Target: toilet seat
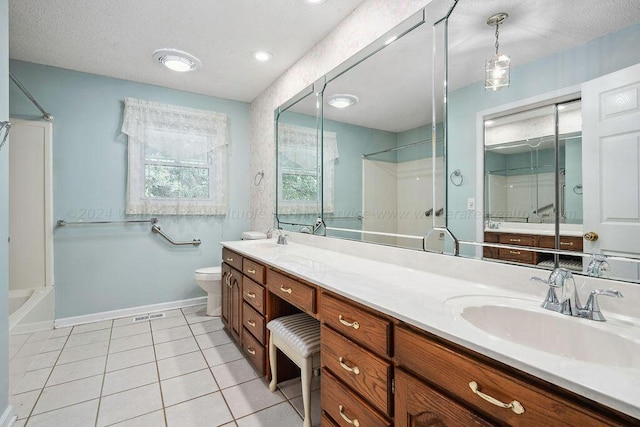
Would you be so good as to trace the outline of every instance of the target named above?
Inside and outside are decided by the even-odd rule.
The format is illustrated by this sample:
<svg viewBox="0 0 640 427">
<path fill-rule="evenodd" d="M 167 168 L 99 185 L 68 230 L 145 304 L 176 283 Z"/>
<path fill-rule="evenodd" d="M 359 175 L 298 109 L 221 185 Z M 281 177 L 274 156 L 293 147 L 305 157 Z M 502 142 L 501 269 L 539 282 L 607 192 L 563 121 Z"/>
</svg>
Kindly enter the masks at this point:
<svg viewBox="0 0 640 427">
<path fill-rule="evenodd" d="M 210 267 L 198 269 L 195 272 L 195 279 L 198 280 L 212 281 L 213 280 L 221 280 L 221 266 L 216 266 L 214 267 Z"/>
</svg>

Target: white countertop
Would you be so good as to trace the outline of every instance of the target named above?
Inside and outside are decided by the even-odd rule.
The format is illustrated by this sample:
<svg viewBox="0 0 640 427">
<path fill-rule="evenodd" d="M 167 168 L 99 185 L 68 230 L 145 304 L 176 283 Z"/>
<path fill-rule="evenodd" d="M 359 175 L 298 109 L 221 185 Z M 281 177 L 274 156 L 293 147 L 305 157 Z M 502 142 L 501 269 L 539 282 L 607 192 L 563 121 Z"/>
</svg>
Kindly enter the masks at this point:
<svg viewBox="0 0 640 427">
<path fill-rule="evenodd" d="M 536 310 L 546 290 L 535 287 L 527 281 L 533 269 L 506 266 L 455 257 L 422 253 L 417 251 L 402 252 L 397 249 L 349 242 L 352 252 L 362 245 L 362 255 L 366 256 L 367 246 L 373 246 L 376 251 L 389 251 L 389 259 L 399 259 L 398 254 L 424 262 L 427 266 L 415 268 L 385 262 L 312 245 L 315 240 L 322 245 L 342 245 L 335 239 L 299 237 L 305 244 L 291 242 L 287 245 L 276 245 L 274 240 L 221 242 L 224 247 L 294 275 L 448 340 L 640 419 L 640 362 L 640 320 L 605 310 L 605 305 L 600 303 L 608 322 L 598 322 L 568 317 L 548 311 L 549 315 L 566 317 L 566 322 L 589 322 L 588 326 L 626 337 L 635 351 L 629 352 L 632 367 L 614 367 L 560 356 L 492 336 L 468 322 L 460 316 L 461 306 L 476 296 L 501 302 L 510 297 Z M 588 351 L 611 352 L 610 358 L 616 358 L 616 350 L 596 344 Z M 474 276 L 470 270 L 475 270 L 485 280 L 471 281 L 460 277 Z M 498 286 L 487 286 L 487 271 L 491 275 Z M 632 298 L 637 295 L 635 288 L 629 287 L 622 292 L 630 292 Z M 463 272 L 459 274 L 443 274 L 443 270 Z M 433 267 L 439 274 L 429 271 L 429 262 Z M 638 302 L 626 300 L 627 305 Z M 565 340 L 572 340 L 568 332 Z"/>
</svg>

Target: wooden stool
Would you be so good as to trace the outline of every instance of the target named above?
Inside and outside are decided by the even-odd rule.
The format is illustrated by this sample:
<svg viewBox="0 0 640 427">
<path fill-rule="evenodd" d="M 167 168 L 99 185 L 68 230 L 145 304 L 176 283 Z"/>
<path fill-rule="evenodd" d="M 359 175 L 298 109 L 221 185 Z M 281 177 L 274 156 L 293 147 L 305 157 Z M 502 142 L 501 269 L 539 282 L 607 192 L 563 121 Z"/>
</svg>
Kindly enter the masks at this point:
<svg viewBox="0 0 640 427">
<path fill-rule="evenodd" d="M 270 332 L 269 347 L 269 354 L 272 379 L 269 386 L 272 392 L 276 390 L 277 380 L 277 349 L 279 349 L 293 362 L 301 369 L 301 378 L 304 413 L 304 427 L 311 427 L 310 406 L 311 382 L 313 370 L 320 368 L 320 322 L 312 317 L 304 313 L 300 313 L 271 320 L 267 325 Z"/>
</svg>

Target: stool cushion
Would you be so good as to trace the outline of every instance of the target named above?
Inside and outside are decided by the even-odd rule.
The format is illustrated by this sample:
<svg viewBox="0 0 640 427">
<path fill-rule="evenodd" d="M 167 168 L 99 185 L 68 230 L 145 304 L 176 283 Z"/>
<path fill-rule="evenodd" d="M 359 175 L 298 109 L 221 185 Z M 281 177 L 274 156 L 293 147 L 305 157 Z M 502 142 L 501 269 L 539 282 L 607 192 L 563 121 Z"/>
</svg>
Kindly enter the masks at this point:
<svg viewBox="0 0 640 427">
<path fill-rule="evenodd" d="M 267 327 L 271 332 L 271 334 L 276 336 L 287 344 L 292 349 L 293 349 L 304 357 L 308 357 L 320 351 L 320 322 L 312 317 L 304 313 L 291 315 L 282 317 L 269 321 Z"/>
</svg>

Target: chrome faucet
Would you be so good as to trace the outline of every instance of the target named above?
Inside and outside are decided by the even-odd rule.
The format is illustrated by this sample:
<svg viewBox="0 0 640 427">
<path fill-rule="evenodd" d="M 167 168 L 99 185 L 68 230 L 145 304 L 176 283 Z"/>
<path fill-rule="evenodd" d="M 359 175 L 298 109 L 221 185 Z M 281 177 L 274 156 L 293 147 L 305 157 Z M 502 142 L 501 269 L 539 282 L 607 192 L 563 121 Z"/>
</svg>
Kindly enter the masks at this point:
<svg viewBox="0 0 640 427">
<path fill-rule="evenodd" d="M 273 227 L 268 230 L 267 230 L 266 234 L 268 239 L 271 239 L 273 236 L 273 232 L 278 230 L 277 228 Z"/>
<path fill-rule="evenodd" d="M 551 274 L 547 280 L 542 279 L 538 277 L 532 277 L 531 280 L 544 283 L 550 286 L 545 299 L 541 306 L 546 309 L 574 317 L 579 317 L 591 320 L 602 321 L 606 320 L 599 308 L 597 297 L 601 295 L 622 298 L 623 296 L 621 292 L 616 290 L 603 290 L 601 289 L 592 291 L 585 306 L 581 306 L 573 274 L 569 270 L 562 268 L 556 268 Z M 561 289 L 561 295 L 558 299 L 555 289 Z"/>
<path fill-rule="evenodd" d="M 594 255 L 587 268 L 587 275 L 594 277 L 601 277 L 604 275 L 603 272 L 611 270 L 609 263 L 607 261 L 605 256 L 601 255 Z"/>
<path fill-rule="evenodd" d="M 279 229 L 278 230 L 278 237 L 277 244 L 282 245 L 286 245 L 288 244 L 287 239 L 287 235 L 283 234 L 283 230 Z"/>
</svg>

